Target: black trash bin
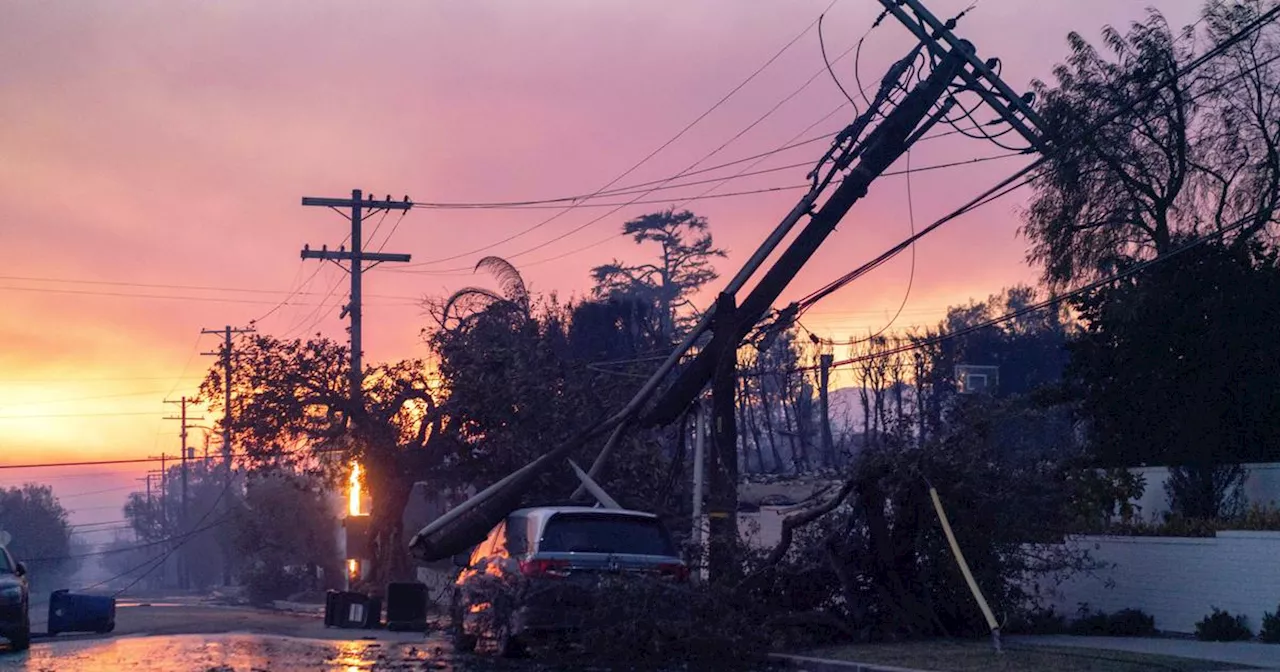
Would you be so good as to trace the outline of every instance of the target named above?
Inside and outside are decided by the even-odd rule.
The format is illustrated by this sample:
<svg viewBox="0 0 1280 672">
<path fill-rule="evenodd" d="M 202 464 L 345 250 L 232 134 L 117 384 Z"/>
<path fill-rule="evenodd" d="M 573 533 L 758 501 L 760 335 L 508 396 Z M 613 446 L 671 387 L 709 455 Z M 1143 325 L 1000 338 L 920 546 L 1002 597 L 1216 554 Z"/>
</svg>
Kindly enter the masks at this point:
<svg viewBox="0 0 1280 672">
<path fill-rule="evenodd" d="M 381 625 L 381 600 L 361 593 L 346 591 L 330 591 L 326 594 L 325 625 L 329 627 L 350 628 L 375 628 Z"/>
<path fill-rule="evenodd" d="M 65 632 L 83 632 L 108 633 L 114 630 L 116 602 L 114 597 L 79 594 L 74 594 L 65 589 L 53 592 L 50 597 L 47 629 L 50 636 Z"/>
<path fill-rule="evenodd" d="M 324 619 L 324 623 L 325 627 L 337 627 L 339 619 L 338 616 L 341 612 L 341 592 L 334 590 L 330 590 L 326 592 Z"/>
<path fill-rule="evenodd" d="M 399 631 L 425 631 L 427 627 L 427 617 L 429 593 L 426 585 L 419 582 L 388 583 L 386 594 L 386 622 L 388 630 Z"/>
</svg>

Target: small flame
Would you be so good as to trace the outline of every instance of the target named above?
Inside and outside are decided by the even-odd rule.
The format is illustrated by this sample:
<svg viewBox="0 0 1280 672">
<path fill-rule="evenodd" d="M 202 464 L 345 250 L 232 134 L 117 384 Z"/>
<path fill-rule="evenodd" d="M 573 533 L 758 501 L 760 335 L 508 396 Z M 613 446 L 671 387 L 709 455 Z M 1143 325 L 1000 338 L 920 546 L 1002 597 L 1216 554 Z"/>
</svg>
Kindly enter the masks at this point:
<svg viewBox="0 0 1280 672">
<path fill-rule="evenodd" d="M 351 578 L 357 578 L 359 569 L 359 561 L 355 559 L 349 559 L 347 565 L 348 573 Z"/>
<path fill-rule="evenodd" d="M 349 515 L 353 516 L 357 516 L 361 515 L 360 509 L 362 493 L 360 479 L 360 466 L 357 462 L 353 462 L 351 475 L 349 481 Z"/>
</svg>

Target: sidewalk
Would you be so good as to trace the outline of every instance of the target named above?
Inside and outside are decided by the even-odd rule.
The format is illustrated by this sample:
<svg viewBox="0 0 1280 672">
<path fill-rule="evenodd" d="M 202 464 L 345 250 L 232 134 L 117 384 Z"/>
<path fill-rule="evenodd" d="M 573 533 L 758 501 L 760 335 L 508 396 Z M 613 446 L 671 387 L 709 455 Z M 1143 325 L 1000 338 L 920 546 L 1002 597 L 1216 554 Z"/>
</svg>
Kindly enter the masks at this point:
<svg viewBox="0 0 1280 672">
<path fill-rule="evenodd" d="M 1039 636 L 1009 636 L 1005 638 L 1010 646 L 1055 646 L 1088 648 L 1174 656 L 1186 658 L 1224 662 L 1265 669 L 1280 670 L 1280 645 L 1251 642 L 1206 642 L 1194 640 L 1155 638 L 1101 637 L 1060 635 Z"/>
</svg>

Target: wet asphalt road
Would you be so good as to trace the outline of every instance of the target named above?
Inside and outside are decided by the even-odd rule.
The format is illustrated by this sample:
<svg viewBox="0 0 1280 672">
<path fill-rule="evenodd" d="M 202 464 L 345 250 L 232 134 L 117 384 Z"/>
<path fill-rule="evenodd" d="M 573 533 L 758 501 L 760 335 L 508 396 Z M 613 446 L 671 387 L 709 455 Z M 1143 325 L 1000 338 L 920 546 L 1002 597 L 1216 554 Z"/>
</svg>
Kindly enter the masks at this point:
<svg viewBox="0 0 1280 672">
<path fill-rule="evenodd" d="M 502 664 L 476 656 L 454 656 L 441 633 L 400 633 L 381 630 L 353 630 L 325 628 L 319 615 L 301 615 L 241 608 L 193 604 L 156 602 L 137 604 L 122 603 L 117 609 L 116 631 L 109 635 L 64 635 L 36 638 L 28 652 L 13 652 L 0 643 L 0 671 L 29 670 L 80 672 L 107 670 L 154 670 L 162 672 L 249 672 L 259 670 L 447 670 L 538 669 L 538 664 Z M 43 619 L 33 610 L 34 630 L 43 630 Z"/>
<path fill-rule="evenodd" d="M 77 640 L 48 640 L 36 642 L 27 653 L 0 653 L 0 670 L 31 670 L 67 672 L 82 672 L 108 670 L 134 670 L 223 672 L 327 670 L 355 671 L 362 670 L 463 670 L 476 668 L 467 665 L 459 666 L 446 661 L 447 655 L 418 644 L 373 642 L 360 640 L 317 640 L 249 633 L 226 634 L 134 636 Z"/>
</svg>

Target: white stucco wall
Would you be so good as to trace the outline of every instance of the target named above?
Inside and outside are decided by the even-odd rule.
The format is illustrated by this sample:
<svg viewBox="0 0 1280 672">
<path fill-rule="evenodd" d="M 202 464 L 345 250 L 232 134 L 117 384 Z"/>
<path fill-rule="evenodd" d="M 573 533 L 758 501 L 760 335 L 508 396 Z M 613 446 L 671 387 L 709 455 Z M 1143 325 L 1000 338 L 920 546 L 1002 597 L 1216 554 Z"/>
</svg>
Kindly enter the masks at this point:
<svg viewBox="0 0 1280 672">
<path fill-rule="evenodd" d="M 1111 612 L 1135 607 L 1153 616 L 1157 630 L 1193 634 L 1196 624 L 1215 607 L 1247 616 L 1249 626 L 1256 634 L 1265 612 L 1276 612 L 1280 603 L 1280 532 L 1222 531 L 1212 538 L 1126 537 L 1081 537 L 1073 542 L 1088 550 L 1094 560 L 1106 566 L 1092 575 L 1080 574 L 1050 590 L 1050 599 L 1045 601 L 1067 616 L 1074 616 L 1081 602 L 1087 603 L 1090 609 Z"/>
<path fill-rule="evenodd" d="M 1250 471 L 1244 485 L 1244 493 L 1247 504 L 1271 504 L 1280 505 L 1280 463 L 1256 463 L 1243 465 Z M 1169 468 L 1162 466 L 1132 468 L 1131 471 L 1146 477 L 1146 488 L 1142 497 L 1135 502 L 1141 507 L 1140 515 L 1145 519 L 1157 518 L 1169 510 L 1164 484 L 1168 480 Z"/>
</svg>

